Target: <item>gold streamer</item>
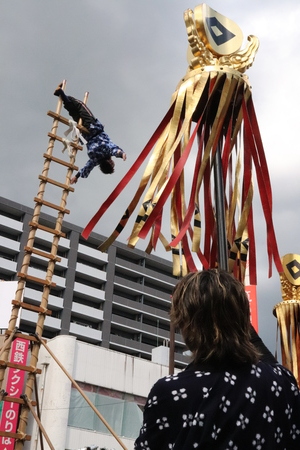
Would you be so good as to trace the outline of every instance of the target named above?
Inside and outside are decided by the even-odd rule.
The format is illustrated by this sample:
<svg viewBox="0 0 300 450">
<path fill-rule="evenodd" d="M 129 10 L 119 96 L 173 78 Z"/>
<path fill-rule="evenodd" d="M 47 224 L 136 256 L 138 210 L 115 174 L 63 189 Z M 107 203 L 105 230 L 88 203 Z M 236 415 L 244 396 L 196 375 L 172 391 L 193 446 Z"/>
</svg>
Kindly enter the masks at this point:
<svg viewBox="0 0 300 450">
<path fill-rule="evenodd" d="M 236 153 L 236 166 L 233 170 L 234 180 L 224 178 L 226 233 L 230 251 L 229 264 L 230 270 L 238 273 L 243 282 L 248 254 L 249 239 L 247 226 L 253 198 L 253 185 L 246 194 L 246 200 L 241 199 L 242 185 L 242 173 L 243 141 L 241 135 L 243 131 L 244 114 L 243 105 L 247 105 L 251 97 L 251 91 L 245 71 L 253 62 L 259 45 L 257 37 L 249 36 L 245 49 L 241 49 L 243 38 L 241 31 L 234 22 L 203 4 L 193 10 L 187 10 L 184 15 L 189 45 L 188 54 L 188 71 L 180 81 L 171 99 L 173 114 L 164 130 L 158 138 L 137 190 L 119 223 L 111 235 L 99 248 L 104 252 L 121 232 L 139 202 L 140 206 L 128 240 L 128 246 L 134 248 L 149 228 L 147 222 L 151 216 L 152 230 L 146 251 L 151 252 L 156 244 L 157 237 L 168 251 L 172 245 L 173 273 L 178 276 L 195 269 L 196 264 L 190 254 L 195 253 L 202 263 L 217 266 L 215 237 L 216 220 L 213 202 L 207 203 L 208 219 L 202 212 L 201 188 L 205 180 L 204 202 L 214 198 L 211 170 L 213 165 L 216 151 L 220 152 L 223 159 L 224 141 L 229 155 L 230 169 L 234 164 L 234 148 Z M 199 170 L 193 175 L 193 190 L 189 199 L 189 217 L 186 217 L 187 207 L 185 202 L 186 178 L 183 167 L 177 166 L 177 162 L 189 145 L 193 131 L 193 123 L 197 123 L 198 137 L 202 147 L 197 146 L 196 151 L 201 158 Z M 207 28 L 207 17 L 215 17 L 217 22 L 229 31 L 231 38 L 222 40 L 220 47 Z M 170 237 L 169 242 L 160 228 L 163 223 L 163 210 L 157 211 L 157 202 L 163 205 L 171 188 L 170 201 Z M 203 235 L 206 243 L 203 257 L 201 247 Z M 193 224 L 188 223 L 193 208 Z M 195 145 L 187 156 L 193 155 Z M 176 180 L 172 175 L 176 169 Z M 170 185 L 173 180 L 176 186 Z"/>
</svg>

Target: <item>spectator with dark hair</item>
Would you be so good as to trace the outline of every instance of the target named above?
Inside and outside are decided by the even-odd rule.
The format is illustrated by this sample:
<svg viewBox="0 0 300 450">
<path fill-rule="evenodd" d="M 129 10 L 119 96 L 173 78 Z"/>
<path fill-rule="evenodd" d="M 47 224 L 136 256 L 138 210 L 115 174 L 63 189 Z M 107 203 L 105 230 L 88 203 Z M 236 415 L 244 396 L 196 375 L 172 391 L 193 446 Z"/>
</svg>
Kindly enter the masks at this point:
<svg viewBox="0 0 300 450">
<path fill-rule="evenodd" d="M 212 269 L 194 273 L 190 273 L 176 285 L 172 298 L 171 319 L 174 325 L 178 327 L 188 348 L 193 356 L 192 363 L 182 372 L 163 378 L 156 382 L 149 394 L 144 411 L 144 422 L 135 444 L 135 450 L 277 450 L 300 450 L 300 394 L 294 375 L 271 358 L 269 362 L 265 362 L 251 340 L 249 301 L 242 284 L 226 271 Z"/>
</svg>

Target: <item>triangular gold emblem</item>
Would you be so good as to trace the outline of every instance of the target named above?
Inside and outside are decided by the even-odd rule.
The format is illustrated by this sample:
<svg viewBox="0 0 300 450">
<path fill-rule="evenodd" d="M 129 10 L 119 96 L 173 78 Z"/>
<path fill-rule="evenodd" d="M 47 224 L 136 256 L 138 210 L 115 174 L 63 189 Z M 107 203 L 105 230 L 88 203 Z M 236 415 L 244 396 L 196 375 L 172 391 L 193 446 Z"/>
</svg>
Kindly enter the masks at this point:
<svg viewBox="0 0 300 450">
<path fill-rule="evenodd" d="M 204 3 L 195 7 L 194 14 L 197 31 L 202 42 L 204 42 L 207 48 L 216 56 L 227 55 L 234 53 L 241 48 L 243 41 L 243 35 L 241 30 L 236 23 L 214 10 Z"/>
</svg>

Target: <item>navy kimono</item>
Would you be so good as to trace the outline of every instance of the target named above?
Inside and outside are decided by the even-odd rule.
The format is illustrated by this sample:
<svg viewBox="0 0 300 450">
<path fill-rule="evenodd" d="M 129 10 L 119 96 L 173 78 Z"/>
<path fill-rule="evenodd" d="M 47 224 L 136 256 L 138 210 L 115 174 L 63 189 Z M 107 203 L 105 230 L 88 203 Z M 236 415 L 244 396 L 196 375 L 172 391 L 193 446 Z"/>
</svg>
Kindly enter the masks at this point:
<svg viewBox="0 0 300 450">
<path fill-rule="evenodd" d="M 192 365 L 182 372 L 160 379 L 151 390 L 145 406 L 143 426 L 135 443 L 135 450 L 284 450 L 300 450 L 300 395 L 295 378 L 289 371 L 279 364 L 269 364 L 260 362 L 256 365 L 250 364 L 238 367 L 229 367 L 211 368 L 207 365 Z"/>
</svg>

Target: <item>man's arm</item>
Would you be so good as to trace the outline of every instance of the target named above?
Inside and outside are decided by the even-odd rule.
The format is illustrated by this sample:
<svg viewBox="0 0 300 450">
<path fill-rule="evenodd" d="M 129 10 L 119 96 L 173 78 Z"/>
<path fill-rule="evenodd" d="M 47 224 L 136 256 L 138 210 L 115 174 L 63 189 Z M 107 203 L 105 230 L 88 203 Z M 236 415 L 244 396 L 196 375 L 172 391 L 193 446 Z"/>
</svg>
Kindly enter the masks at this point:
<svg viewBox="0 0 300 450">
<path fill-rule="evenodd" d="M 78 179 L 80 176 L 80 172 L 78 172 L 75 176 L 71 178 L 70 183 L 71 184 L 76 184 L 78 180 Z"/>
<path fill-rule="evenodd" d="M 95 167 L 98 165 L 98 162 L 91 159 L 89 159 L 83 168 L 79 170 L 79 171 L 70 181 L 71 184 L 76 184 L 78 180 L 79 177 L 86 178 L 88 177 L 90 173 L 93 169 Z"/>
</svg>

